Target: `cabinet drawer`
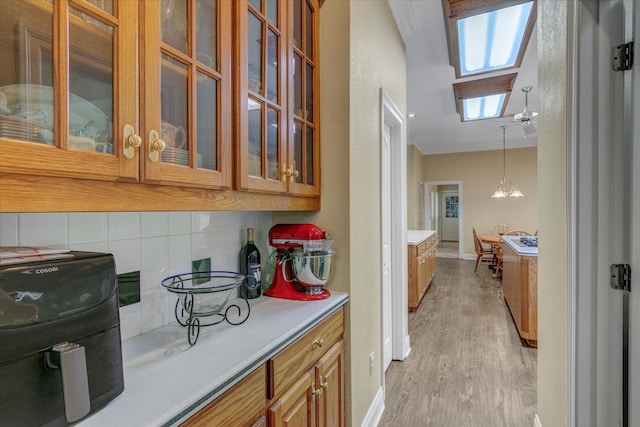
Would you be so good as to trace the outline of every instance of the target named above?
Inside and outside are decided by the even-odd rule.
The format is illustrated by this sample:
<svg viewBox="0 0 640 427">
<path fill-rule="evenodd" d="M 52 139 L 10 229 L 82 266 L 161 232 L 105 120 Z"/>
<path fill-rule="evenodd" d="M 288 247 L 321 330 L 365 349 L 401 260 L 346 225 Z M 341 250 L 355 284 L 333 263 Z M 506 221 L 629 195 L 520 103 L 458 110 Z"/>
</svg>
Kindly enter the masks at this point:
<svg viewBox="0 0 640 427">
<path fill-rule="evenodd" d="M 264 411 L 266 404 L 265 390 L 266 376 L 265 367 L 262 365 L 226 392 L 190 418 L 180 426 L 227 426 L 250 427 L 259 424 L 260 419 L 264 416 Z"/>
<path fill-rule="evenodd" d="M 428 244 L 427 243 L 428 239 L 419 244 L 418 246 L 417 255 L 419 257 L 425 253 L 427 248 L 428 248 Z"/>
<path fill-rule="evenodd" d="M 436 237 L 434 233 L 434 235 L 430 237 L 426 240 L 426 247 L 429 248 L 435 245 L 436 241 Z"/>
<path fill-rule="evenodd" d="M 267 362 L 268 374 L 267 399 L 273 399 L 279 396 L 292 385 L 295 380 L 305 371 L 315 364 L 326 351 L 343 336 L 343 323 L 344 319 L 343 308 L 341 308 Z"/>
</svg>

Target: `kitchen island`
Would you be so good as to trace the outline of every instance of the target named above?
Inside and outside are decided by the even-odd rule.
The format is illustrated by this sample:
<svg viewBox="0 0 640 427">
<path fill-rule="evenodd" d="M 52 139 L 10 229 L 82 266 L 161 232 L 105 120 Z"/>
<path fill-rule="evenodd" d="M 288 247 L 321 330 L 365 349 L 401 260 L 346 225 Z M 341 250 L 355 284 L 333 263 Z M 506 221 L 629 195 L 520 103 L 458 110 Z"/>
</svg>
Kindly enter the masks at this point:
<svg viewBox="0 0 640 427">
<path fill-rule="evenodd" d="M 407 230 L 408 257 L 408 304 L 409 312 L 417 309 L 431 282 L 435 273 L 436 267 L 436 230 Z"/>
<path fill-rule="evenodd" d="M 529 346 L 537 347 L 537 259 L 538 247 L 528 246 L 522 242 L 520 236 L 503 236 L 503 263 L 502 284 L 504 298 L 510 311 L 521 340 Z"/>
<path fill-rule="evenodd" d="M 224 323 L 211 327 L 202 328 L 197 343 L 193 346 L 188 346 L 186 329 L 175 323 L 123 341 L 124 392 L 100 410 L 78 423 L 77 426 L 150 426 L 177 425 L 188 419 L 278 354 L 341 308 L 348 300 L 348 294 L 333 292 L 329 299 L 314 301 L 296 301 L 265 297 L 250 300 L 251 310 L 248 320 L 243 324 L 234 326 Z"/>
</svg>

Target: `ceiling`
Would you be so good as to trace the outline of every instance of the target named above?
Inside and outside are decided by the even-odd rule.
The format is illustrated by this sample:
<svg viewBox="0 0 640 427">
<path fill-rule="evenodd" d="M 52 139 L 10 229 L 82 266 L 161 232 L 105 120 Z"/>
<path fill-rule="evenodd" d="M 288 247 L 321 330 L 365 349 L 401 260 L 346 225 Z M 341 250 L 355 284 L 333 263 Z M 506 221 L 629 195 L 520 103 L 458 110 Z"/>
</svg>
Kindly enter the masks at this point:
<svg viewBox="0 0 640 427">
<path fill-rule="evenodd" d="M 415 113 L 415 117 L 407 117 L 407 142 L 414 145 L 424 154 L 437 154 L 502 149 L 502 125 L 506 125 L 506 149 L 536 146 L 536 134 L 525 137 L 522 127 L 512 121 L 512 116 L 524 110 L 525 96 L 520 89 L 525 86 L 533 86 L 528 99 L 529 111 L 537 111 L 537 72 L 536 41 L 537 23 L 534 28 L 520 68 L 485 74 L 456 80 L 454 68 L 450 65 L 441 0 L 388 0 L 391 9 L 406 46 L 407 76 L 407 113 Z M 452 83 L 518 72 L 505 112 L 505 117 L 462 123 L 456 109 Z"/>
</svg>

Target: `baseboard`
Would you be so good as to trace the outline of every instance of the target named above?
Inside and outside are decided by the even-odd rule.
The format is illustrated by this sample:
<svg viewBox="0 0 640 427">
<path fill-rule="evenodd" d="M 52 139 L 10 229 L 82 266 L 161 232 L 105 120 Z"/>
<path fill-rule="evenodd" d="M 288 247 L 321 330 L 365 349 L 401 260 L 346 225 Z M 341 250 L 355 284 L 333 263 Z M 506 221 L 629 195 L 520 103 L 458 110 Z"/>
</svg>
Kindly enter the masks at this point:
<svg viewBox="0 0 640 427">
<path fill-rule="evenodd" d="M 409 355 L 411 351 L 410 342 L 410 337 L 408 334 L 405 338 L 404 352 L 404 356 L 403 360 L 407 358 Z"/>
<path fill-rule="evenodd" d="M 542 427 L 542 425 L 539 418 L 538 414 L 536 413 L 534 417 L 534 427 Z"/>
<path fill-rule="evenodd" d="M 464 253 L 463 255 L 463 259 L 466 260 L 475 260 L 477 256 L 476 254 L 468 253 Z"/>
<path fill-rule="evenodd" d="M 361 425 L 363 427 L 377 427 L 381 420 L 385 409 L 384 402 L 384 391 L 382 387 L 380 387 Z"/>
</svg>

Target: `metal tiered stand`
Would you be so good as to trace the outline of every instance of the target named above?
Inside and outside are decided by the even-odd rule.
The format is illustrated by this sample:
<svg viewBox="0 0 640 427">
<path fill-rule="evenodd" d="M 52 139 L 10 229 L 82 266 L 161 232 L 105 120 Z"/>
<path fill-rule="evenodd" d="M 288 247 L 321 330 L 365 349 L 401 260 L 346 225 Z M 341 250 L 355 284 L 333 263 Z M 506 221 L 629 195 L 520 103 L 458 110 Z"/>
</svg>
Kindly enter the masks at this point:
<svg viewBox="0 0 640 427">
<path fill-rule="evenodd" d="M 225 271 L 206 271 L 181 274 L 170 276 L 162 280 L 161 284 L 169 291 L 178 295 L 178 300 L 175 306 L 175 317 L 180 325 L 187 327 L 188 341 L 192 347 L 197 341 L 199 336 L 200 327 L 215 325 L 224 321 L 232 325 L 238 325 L 244 323 L 250 315 L 250 306 L 248 301 L 243 298 L 234 299 L 230 302 L 231 296 L 237 293 L 237 289 L 242 283 L 245 276 L 235 272 Z"/>
</svg>

